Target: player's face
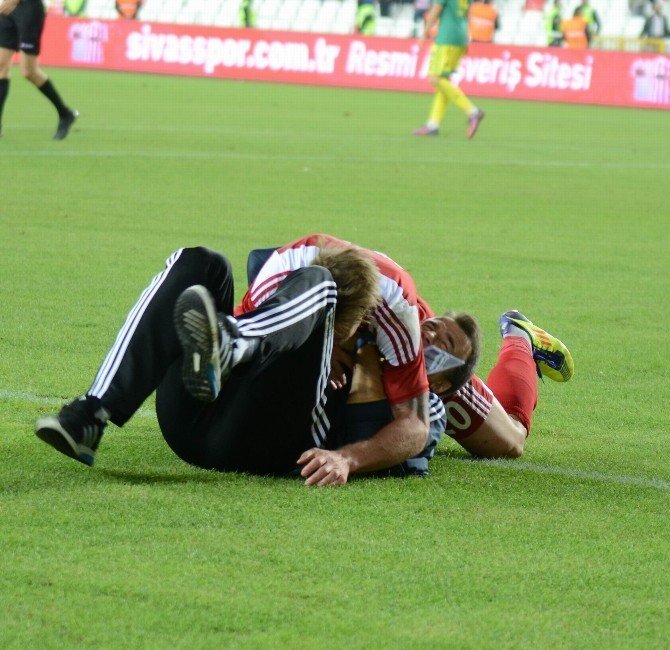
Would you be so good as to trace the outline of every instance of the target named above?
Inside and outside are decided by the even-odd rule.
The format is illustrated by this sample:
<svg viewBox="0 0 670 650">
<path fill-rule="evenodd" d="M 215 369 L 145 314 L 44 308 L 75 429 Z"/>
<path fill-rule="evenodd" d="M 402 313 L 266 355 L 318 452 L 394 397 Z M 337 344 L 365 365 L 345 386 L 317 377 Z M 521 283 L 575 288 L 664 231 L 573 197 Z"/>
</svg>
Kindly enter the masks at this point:
<svg viewBox="0 0 670 650">
<path fill-rule="evenodd" d="M 435 346 L 462 360 L 467 360 L 472 352 L 472 345 L 470 339 L 453 318 L 445 316 L 427 319 L 421 325 L 422 340 L 424 347 L 431 345 Z M 441 374 L 436 374 L 429 377 L 431 391 L 438 393 L 446 392 L 450 389 L 451 384 L 446 377 Z"/>
</svg>

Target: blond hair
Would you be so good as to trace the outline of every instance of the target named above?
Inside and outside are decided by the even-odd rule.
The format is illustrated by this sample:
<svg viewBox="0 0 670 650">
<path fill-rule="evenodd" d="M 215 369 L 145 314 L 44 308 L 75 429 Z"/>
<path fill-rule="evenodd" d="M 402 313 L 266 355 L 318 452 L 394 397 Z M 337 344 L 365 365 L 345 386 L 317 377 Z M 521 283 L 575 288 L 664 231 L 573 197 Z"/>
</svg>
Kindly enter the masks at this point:
<svg viewBox="0 0 670 650">
<path fill-rule="evenodd" d="M 337 286 L 337 302 L 335 316 L 335 338 L 341 341 L 348 337 L 353 329 L 362 323 L 367 322 L 381 300 L 380 285 L 380 274 L 371 256 L 364 249 L 353 246 L 333 247 L 329 246 L 322 248 L 312 263 L 325 268 L 330 272 Z"/>
</svg>

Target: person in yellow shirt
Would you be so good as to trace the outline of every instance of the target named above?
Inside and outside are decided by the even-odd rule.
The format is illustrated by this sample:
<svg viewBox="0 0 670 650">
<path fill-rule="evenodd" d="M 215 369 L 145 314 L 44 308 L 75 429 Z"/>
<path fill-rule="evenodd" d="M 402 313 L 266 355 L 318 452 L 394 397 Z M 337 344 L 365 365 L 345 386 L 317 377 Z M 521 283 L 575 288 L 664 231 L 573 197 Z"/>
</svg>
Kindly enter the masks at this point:
<svg viewBox="0 0 670 650">
<path fill-rule="evenodd" d="M 550 47 L 557 47 L 562 44 L 563 36 L 561 29 L 562 16 L 561 11 L 561 4 L 560 0 L 553 0 L 546 9 L 544 17 L 546 37 L 547 37 L 547 45 Z"/>
<path fill-rule="evenodd" d="M 375 0 L 358 0 L 355 22 L 355 27 L 356 33 L 363 35 L 370 36 L 374 35 L 376 30 L 376 22 L 377 12 Z"/>
<path fill-rule="evenodd" d="M 601 22 L 597 11 L 590 5 L 589 0 L 581 0 L 581 15 L 585 20 L 587 24 L 587 34 L 589 42 L 589 45 L 593 36 L 599 34 L 601 29 Z"/>
<path fill-rule="evenodd" d="M 241 0 L 239 11 L 239 26 L 245 28 L 252 28 L 256 27 L 256 17 L 252 5 L 252 0 Z"/>
</svg>

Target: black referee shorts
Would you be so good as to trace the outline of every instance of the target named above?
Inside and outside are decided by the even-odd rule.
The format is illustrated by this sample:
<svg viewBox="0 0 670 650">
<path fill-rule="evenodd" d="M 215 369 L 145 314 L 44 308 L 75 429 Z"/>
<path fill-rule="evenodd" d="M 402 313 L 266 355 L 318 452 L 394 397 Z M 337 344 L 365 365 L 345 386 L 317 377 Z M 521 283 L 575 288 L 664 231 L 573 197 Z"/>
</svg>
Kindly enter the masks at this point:
<svg viewBox="0 0 670 650">
<path fill-rule="evenodd" d="M 21 0 L 14 11 L 8 16 L 0 15 L 0 48 L 23 52 L 36 56 L 40 54 L 41 38 L 45 21 L 45 10 L 41 0 Z"/>
</svg>

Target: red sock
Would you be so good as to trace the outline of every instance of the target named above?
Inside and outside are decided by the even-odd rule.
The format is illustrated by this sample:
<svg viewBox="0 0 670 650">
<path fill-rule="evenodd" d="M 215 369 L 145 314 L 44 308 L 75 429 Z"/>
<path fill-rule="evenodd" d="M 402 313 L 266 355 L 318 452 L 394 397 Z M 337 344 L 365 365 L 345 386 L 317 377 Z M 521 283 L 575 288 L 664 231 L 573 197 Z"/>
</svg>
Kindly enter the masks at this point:
<svg viewBox="0 0 670 650">
<path fill-rule="evenodd" d="M 508 336 L 503 339 L 497 362 L 487 377 L 487 384 L 506 412 L 520 421 L 530 433 L 533 412 L 537 404 L 538 397 L 536 367 L 532 357 L 532 349 L 529 342 L 524 337 Z"/>
</svg>

